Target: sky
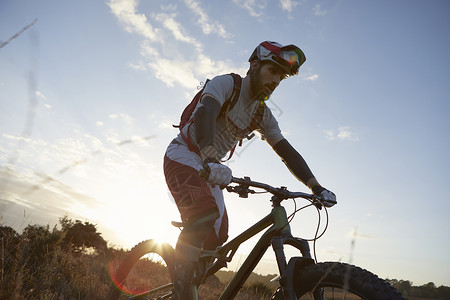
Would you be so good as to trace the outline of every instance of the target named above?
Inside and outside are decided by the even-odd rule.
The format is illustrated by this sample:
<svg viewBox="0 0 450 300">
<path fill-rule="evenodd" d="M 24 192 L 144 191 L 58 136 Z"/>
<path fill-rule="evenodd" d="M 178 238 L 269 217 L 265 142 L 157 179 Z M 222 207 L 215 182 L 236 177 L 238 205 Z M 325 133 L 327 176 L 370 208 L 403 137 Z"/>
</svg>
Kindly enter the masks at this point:
<svg viewBox="0 0 450 300">
<path fill-rule="evenodd" d="M 320 183 L 336 193 L 338 204 L 329 210 L 328 231 L 315 243 L 318 261 L 343 261 L 358 265 L 384 278 L 410 280 L 416 285 L 431 283 L 450 286 L 450 227 L 447 215 L 450 205 L 448 192 L 450 132 L 450 2 L 443 0 L 398 0 L 390 1 L 336 0 L 330 1 L 296 0 L 169 1 L 103 0 L 57 1 L 1 0 L 0 9 L 0 223 L 20 231 L 29 224 L 54 225 L 66 214 L 71 218 L 94 223 L 110 245 L 128 248 L 144 239 L 154 238 L 175 244 L 179 231 L 170 225 L 170 220 L 179 220 L 178 212 L 167 190 L 162 170 L 162 160 L 167 145 L 178 132 L 173 127 L 202 82 L 217 75 L 236 72 L 244 76 L 248 68 L 248 58 L 258 43 L 267 40 L 300 46 L 307 58 L 298 75 L 282 82 L 268 102 L 287 140 L 302 154 Z M 236 177 L 250 176 L 254 180 L 307 193 L 307 188 L 293 177 L 268 144 L 257 137 L 244 143 L 227 163 Z M 225 197 L 230 221 L 231 238 L 269 213 L 271 207 L 267 194 L 243 199 L 227 193 Z M 309 208 L 297 213 L 291 224 L 293 235 L 313 239 L 318 221 L 318 212 Z M 262 273 L 276 273 L 273 255 L 268 253 L 255 271 Z M 238 262 L 250 251 L 254 239 L 239 248 Z M 287 201 L 285 206 L 289 214 L 295 210 L 294 201 Z M 293 249 L 287 249 L 288 255 L 298 255 Z M 307 204 L 298 199 L 297 208 Z"/>
</svg>

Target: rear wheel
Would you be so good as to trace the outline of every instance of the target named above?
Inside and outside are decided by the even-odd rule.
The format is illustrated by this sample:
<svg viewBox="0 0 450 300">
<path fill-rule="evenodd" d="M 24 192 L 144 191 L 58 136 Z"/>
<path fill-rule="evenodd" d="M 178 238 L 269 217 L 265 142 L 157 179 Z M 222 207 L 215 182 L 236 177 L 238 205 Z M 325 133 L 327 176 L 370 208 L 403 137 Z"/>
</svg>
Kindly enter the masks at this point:
<svg viewBox="0 0 450 300">
<path fill-rule="evenodd" d="M 386 282 L 368 271 L 352 265 L 342 263 L 330 262 L 324 262 L 307 266 L 296 272 L 294 276 L 294 288 L 298 299 L 304 300 L 309 299 L 319 300 L 328 299 L 345 299 L 351 300 L 355 299 L 378 300 L 405 300 L 405 298 L 394 288 Z M 279 300 L 284 299 L 281 289 L 271 298 Z"/>
<path fill-rule="evenodd" d="M 110 271 L 113 283 L 107 299 L 111 300 L 122 299 L 126 299 L 137 295 L 146 294 L 147 299 L 164 299 L 169 298 L 171 294 L 174 265 L 173 266 L 174 252 L 172 246 L 166 243 L 159 243 L 153 240 L 147 240 L 133 247 L 116 271 Z"/>
</svg>

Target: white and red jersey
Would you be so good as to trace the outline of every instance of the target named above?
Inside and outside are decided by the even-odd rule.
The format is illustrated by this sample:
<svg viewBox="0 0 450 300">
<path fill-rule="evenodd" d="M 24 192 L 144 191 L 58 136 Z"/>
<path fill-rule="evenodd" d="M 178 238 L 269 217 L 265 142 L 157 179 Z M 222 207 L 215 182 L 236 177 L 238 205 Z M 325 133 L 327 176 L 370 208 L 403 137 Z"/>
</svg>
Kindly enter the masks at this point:
<svg viewBox="0 0 450 300">
<path fill-rule="evenodd" d="M 219 155 L 218 159 L 223 159 L 226 155 L 240 140 L 244 138 L 251 132 L 250 125 L 258 108 L 260 102 L 251 98 L 248 92 L 247 86 L 249 78 L 245 77 L 242 80 L 239 98 L 236 103 L 230 110 L 225 113 L 220 114 L 216 121 L 215 132 L 215 147 Z M 218 101 L 222 108 L 227 99 L 229 99 L 233 91 L 234 81 L 232 75 L 221 75 L 215 77 L 207 83 L 202 95 L 202 99 L 206 95 L 211 96 Z M 270 145 L 274 145 L 284 138 L 278 125 L 277 121 L 269 108 L 265 106 L 263 117 L 257 129 L 262 136 Z M 191 122 L 181 129 L 181 132 L 176 139 L 179 143 L 186 144 L 181 135 L 190 136 L 191 142 L 196 148 L 194 127 Z M 202 106 L 201 100 L 195 109 Z"/>
</svg>

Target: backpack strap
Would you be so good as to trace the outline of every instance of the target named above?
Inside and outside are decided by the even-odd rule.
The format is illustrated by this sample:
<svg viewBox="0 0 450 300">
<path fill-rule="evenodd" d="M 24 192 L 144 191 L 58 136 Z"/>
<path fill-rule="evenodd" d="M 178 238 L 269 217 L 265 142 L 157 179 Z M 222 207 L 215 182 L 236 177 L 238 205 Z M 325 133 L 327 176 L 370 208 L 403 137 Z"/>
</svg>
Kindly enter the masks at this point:
<svg viewBox="0 0 450 300">
<path fill-rule="evenodd" d="M 228 74 L 233 77 L 233 79 L 234 85 L 232 94 L 231 95 L 225 102 L 222 106 L 220 111 L 219 116 L 223 116 L 228 109 L 228 111 L 230 110 L 234 107 L 238 100 L 239 99 L 242 81 L 242 79 L 240 75 L 233 73 Z"/>
<path fill-rule="evenodd" d="M 227 109 L 232 109 L 238 101 L 240 95 L 242 80 L 241 76 L 239 74 L 231 73 L 230 74 L 233 78 L 233 91 L 231 95 L 225 102 L 222 106 L 218 116 L 219 117 L 223 115 Z M 187 122 L 173 127 L 178 127 L 180 130 L 180 134 L 182 138 L 186 143 L 190 151 L 194 152 L 200 156 L 200 150 L 192 142 L 190 134 L 189 135 L 190 127 L 194 123 L 193 113 Z M 197 104 L 200 100 L 205 87 L 209 80 L 209 78 L 203 86 L 203 88 L 197 93 L 195 97 L 197 101 L 195 102 L 195 107 Z M 187 136 L 183 134 L 182 128 L 187 125 L 188 126 L 187 131 Z M 230 153 L 234 152 L 234 147 Z M 192 109 L 192 113 L 195 108 Z"/>
<path fill-rule="evenodd" d="M 264 116 L 266 105 L 264 101 L 260 101 L 260 102 L 253 116 L 249 126 L 247 127 L 247 131 L 251 132 L 259 128 Z M 240 141 L 234 145 L 234 146 L 230 151 L 229 157 L 225 160 L 222 160 L 222 162 L 226 162 L 226 161 L 230 160 L 235 151 L 235 149 L 237 145 L 242 146 L 242 139 L 240 139 Z M 225 120 L 227 128 L 227 129 L 232 136 L 234 134 L 230 132 L 228 128 L 228 116 L 227 114 L 229 110 L 227 109 L 225 112 Z M 246 137 L 249 140 L 254 137 L 254 132 Z"/>
<path fill-rule="evenodd" d="M 191 135 L 189 134 L 190 130 L 190 126 L 192 125 L 194 120 L 193 113 L 194 110 L 200 100 L 207 83 L 210 82 L 208 78 L 200 90 L 196 94 L 191 102 L 185 109 L 183 112 L 179 126 L 174 126 L 175 128 L 179 128 L 181 137 L 187 145 L 189 150 L 196 153 L 200 156 L 200 152 L 198 147 L 194 146 L 192 142 Z M 187 136 L 183 134 L 183 129 L 187 125 Z"/>
<path fill-rule="evenodd" d="M 259 104 L 248 128 L 251 131 L 255 130 L 259 128 L 261 123 L 263 119 L 266 106 L 264 101 L 260 101 L 260 103 Z"/>
</svg>

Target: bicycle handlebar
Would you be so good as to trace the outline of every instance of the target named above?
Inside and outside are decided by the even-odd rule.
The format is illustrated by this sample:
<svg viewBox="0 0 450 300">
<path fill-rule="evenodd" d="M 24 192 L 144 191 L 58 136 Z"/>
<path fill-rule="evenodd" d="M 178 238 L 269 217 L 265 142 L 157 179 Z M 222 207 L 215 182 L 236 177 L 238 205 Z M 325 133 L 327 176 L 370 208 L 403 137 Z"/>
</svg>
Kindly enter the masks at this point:
<svg viewBox="0 0 450 300">
<path fill-rule="evenodd" d="M 321 202 L 322 198 L 315 195 L 302 192 L 293 192 L 289 191 L 286 187 L 274 187 L 270 185 L 264 183 L 253 181 L 248 177 L 240 178 L 232 177 L 232 181 L 226 188 L 228 192 L 232 192 L 237 193 L 242 197 L 247 198 L 249 193 L 254 193 L 256 192 L 248 188 L 250 187 L 261 188 L 272 194 L 281 200 L 287 199 L 298 198 L 302 198 L 310 200 L 314 202 Z M 231 185 L 231 183 L 236 183 L 239 185 L 235 186 Z"/>
<path fill-rule="evenodd" d="M 278 188 L 267 184 L 254 181 L 251 180 L 250 177 L 246 177 L 242 178 L 232 177 L 230 184 L 225 186 L 221 186 L 221 188 L 226 188 L 229 193 L 233 192 L 239 194 L 239 197 L 244 198 L 248 198 L 248 193 L 254 194 L 256 192 L 248 188 L 250 187 L 254 187 L 263 189 L 272 194 L 280 202 L 286 199 L 301 198 L 309 200 L 313 204 L 318 208 L 321 209 L 323 205 L 322 202 L 323 198 L 315 195 L 302 192 L 292 192 L 288 190 L 283 186 Z M 199 172 L 200 177 L 204 178 L 205 180 L 209 177 L 209 172 L 202 168 Z M 235 186 L 231 185 L 231 183 L 237 183 L 239 185 Z"/>
</svg>

